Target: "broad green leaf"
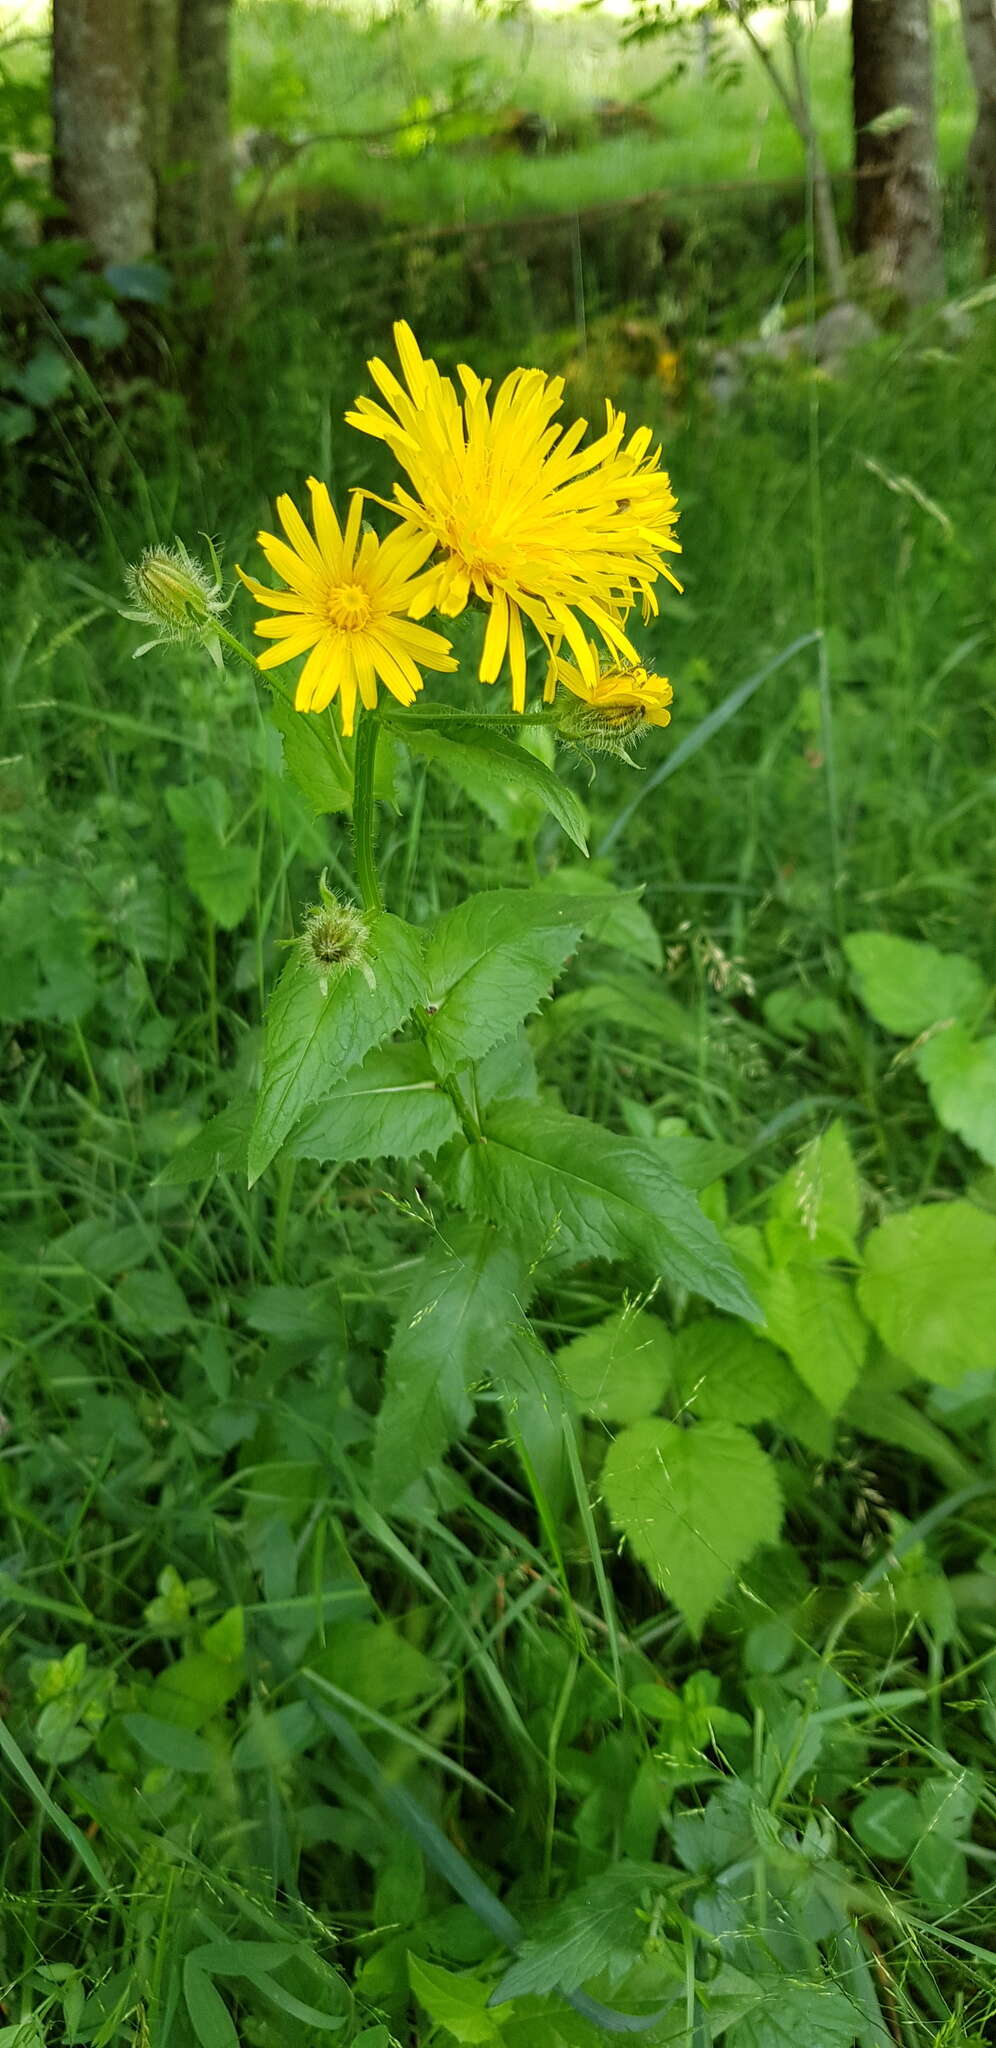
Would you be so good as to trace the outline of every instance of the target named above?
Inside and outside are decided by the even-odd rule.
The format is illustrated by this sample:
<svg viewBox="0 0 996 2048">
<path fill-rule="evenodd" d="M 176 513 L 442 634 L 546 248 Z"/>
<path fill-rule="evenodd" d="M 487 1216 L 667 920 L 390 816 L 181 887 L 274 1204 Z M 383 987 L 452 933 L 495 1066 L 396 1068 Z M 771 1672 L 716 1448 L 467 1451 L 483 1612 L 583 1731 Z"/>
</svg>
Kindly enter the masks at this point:
<svg viewBox="0 0 996 2048">
<path fill-rule="evenodd" d="M 584 810 L 575 792 L 541 761 L 512 738 L 468 726 L 445 732 L 414 721 L 399 720 L 393 729 L 407 747 L 450 776 L 485 813 L 495 818 L 494 794 L 509 794 L 518 800 L 525 799 L 550 813 L 582 853 L 586 852 L 586 823 Z M 506 822 L 500 811 L 495 822 Z"/>
<path fill-rule="evenodd" d="M 373 1493 L 382 1505 L 395 1501 L 431 1466 L 439 1462 L 452 1441 L 468 1426 L 473 1410 L 473 1390 L 501 1369 L 522 1328 L 526 1283 L 526 1260 L 486 1224 L 463 1223 L 435 1242 L 417 1270 L 399 1316 L 387 1358 L 385 1396 L 377 1419 L 373 1467 Z"/>
<path fill-rule="evenodd" d="M 602 1473 L 602 1489 L 613 1521 L 627 1538 L 637 1556 L 683 1614 L 695 1634 L 733 1576 L 760 1544 L 777 1540 L 783 1511 L 774 1466 L 749 1432 L 724 1422 L 700 1423 L 688 1429 L 662 1419 L 650 1419 L 623 1430 L 609 1450 Z"/>
<path fill-rule="evenodd" d="M 600 1420 L 628 1423 L 655 1412 L 672 1375 L 674 1341 L 662 1320 L 640 1311 L 622 1310 L 558 1349 L 555 1355 L 555 1368 L 582 1410 Z"/>
<path fill-rule="evenodd" d="M 963 1839 L 970 1831 L 983 1786 L 978 1773 L 967 1769 L 953 1770 L 950 1775 L 927 1778 L 920 1786 L 918 1797 L 923 1829 L 944 1834 L 953 1839 Z"/>
<path fill-rule="evenodd" d="M 169 1272 L 156 1268 L 131 1270 L 120 1282 L 114 1292 L 113 1303 L 115 1317 L 124 1328 L 133 1333 L 154 1336 L 168 1336 L 190 1323 L 191 1317 L 185 1297 L 177 1283 Z"/>
<path fill-rule="evenodd" d="M 953 1131 L 990 1164 L 996 1166 L 996 1035 L 974 1041 L 961 1023 L 955 1023 L 920 1046 L 915 1057 L 916 1067 L 927 1086 L 935 1112 L 945 1128 Z"/>
<path fill-rule="evenodd" d="M 764 1314 L 763 1335 L 787 1354 L 801 1380 L 829 1415 L 837 1413 L 859 1377 L 867 1349 L 869 1334 L 849 1281 L 818 1266 L 795 1264 L 770 1268 L 754 1281 Z"/>
<path fill-rule="evenodd" d="M 557 997 L 544 1013 L 539 1028 L 547 1041 L 566 1037 L 574 1031 L 610 1026 L 656 1039 L 662 1044 L 687 1046 L 695 1037 L 695 1025 L 687 1012 L 648 977 L 617 974 L 610 979 L 606 976 Z"/>
<path fill-rule="evenodd" d="M 557 868 L 544 877 L 541 887 L 563 893 L 596 895 L 599 906 L 590 919 L 585 933 L 595 943 L 611 947 L 626 954 L 629 959 L 659 969 L 663 963 L 663 950 L 657 929 L 640 901 L 641 891 L 636 889 L 620 890 L 608 876 L 596 869 L 571 865 Z"/>
<path fill-rule="evenodd" d="M 437 921 L 427 945 L 425 968 L 429 1005 L 433 1012 L 428 1033 L 429 1049 L 444 1071 L 478 1058 L 510 1035 L 524 1018 L 536 1009 L 570 954 L 576 949 L 592 907 L 590 897 L 559 898 L 544 890 L 500 889 L 472 896 Z"/>
<path fill-rule="evenodd" d="M 984 1371 L 993 1364 L 993 1333 L 996 1328 L 996 1218 L 963 1200 L 915 1207 L 886 1221 L 865 1241 L 865 1270 L 859 1283 L 859 1302 L 887 1348 L 924 1378 L 954 1387 L 971 1371 Z"/>
<path fill-rule="evenodd" d="M 726 2048 L 853 2048 L 861 2023 L 860 2009 L 838 1986 L 825 1978 L 806 1982 L 794 1974 L 754 1975 L 758 2001 L 726 2037 Z"/>
<path fill-rule="evenodd" d="M 453 1105 L 441 1086 L 423 1044 L 388 1045 L 369 1054 L 361 1066 L 352 1069 L 336 1089 L 308 1111 L 288 1142 L 289 1155 L 337 1163 L 393 1157 L 405 1159 L 434 1154 L 460 1129 Z"/>
<path fill-rule="evenodd" d="M 371 1050 L 402 1024 L 424 992 L 418 934 L 398 919 L 383 912 L 371 923 L 367 957 L 373 985 L 359 965 L 341 974 L 324 993 L 313 967 L 296 947 L 271 998 L 266 1021 L 261 1088 L 249 1148 L 249 1185 L 257 1179 L 303 1114 L 329 1094 Z"/>
<path fill-rule="evenodd" d="M 284 764 L 288 774 L 301 793 L 309 810 L 315 815 L 352 810 L 352 780 L 350 770 L 333 730 L 322 718 L 298 713 L 288 700 L 274 692 L 268 711 L 282 738 Z"/>
<path fill-rule="evenodd" d="M 183 1976 L 184 1998 L 189 2019 L 200 2048 L 240 2048 L 239 2038 L 224 2001 L 208 1975 L 197 1967 L 188 1956 L 184 1963 Z"/>
<path fill-rule="evenodd" d="M 872 931 L 853 934 L 844 941 L 845 952 L 856 979 L 857 993 L 874 1019 L 889 1031 L 911 1039 L 929 1027 L 952 1018 L 972 1019 L 986 993 L 983 978 L 975 962 L 960 954 L 946 954 L 925 943 L 906 940 L 884 932 Z"/>
<path fill-rule="evenodd" d="M 408 1966 L 411 1989 L 434 2025 L 442 2028 L 456 2040 L 474 2048 L 474 2044 L 499 2042 L 503 2036 L 496 2017 L 487 2010 L 490 1986 L 472 1977 L 459 1975 L 409 1953 Z"/>
<path fill-rule="evenodd" d="M 224 929 L 232 929 L 242 920 L 254 896 L 257 876 L 257 850 L 246 842 L 229 840 L 230 800 L 222 782 L 210 776 L 198 783 L 166 789 L 167 808 L 183 839 L 187 879 L 192 890 L 213 921 Z"/>
<path fill-rule="evenodd" d="M 929 1832 L 924 1834 L 913 1850 L 910 1859 L 910 1870 L 918 1894 L 929 1910 L 938 1914 L 949 1913 L 963 1904 L 969 1889 L 967 1860 L 963 1851 L 949 1836 L 939 1832 Z"/>
<path fill-rule="evenodd" d="M 858 1263 L 856 1238 L 861 1216 L 861 1196 L 858 1175 L 843 1124 L 835 1120 L 826 1133 L 806 1144 L 793 1168 L 771 1193 L 766 1239 L 776 1264 L 809 1255 L 816 1260 L 841 1259 Z"/>
<path fill-rule="evenodd" d="M 610 1983 L 620 1977 L 639 1956 L 647 1937 L 647 1917 L 642 1902 L 671 1888 L 675 1874 L 662 1866 L 622 1863 L 605 1870 L 549 1909 L 523 1942 L 516 1957 L 491 1996 L 496 2007 L 518 1997 L 558 1990 L 573 1990 L 604 1973 Z"/>
<path fill-rule="evenodd" d="M 876 1790 L 862 1799 L 853 1814 L 851 1824 L 858 1839 L 872 1855 L 899 1862 L 906 1860 L 919 1837 L 923 1824 L 919 1805 L 913 1794 L 898 1785 Z"/>
<path fill-rule="evenodd" d="M 373 1710 L 400 1712 L 445 1688 L 446 1676 L 442 1667 L 406 1638 L 392 1623 L 355 1618 L 336 1623 L 326 1629 L 324 1648 L 315 1655 L 311 1669 Z"/>
<path fill-rule="evenodd" d="M 254 1103 L 249 1095 L 242 1095 L 207 1121 L 194 1136 L 173 1155 L 157 1177 L 157 1184 L 166 1186 L 183 1185 L 191 1181 L 209 1177 L 218 1172 L 240 1173 L 245 1171 Z"/>
<path fill-rule="evenodd" d="M 659 1144 L 615 1135 L 590 1122 L 542 1104 L 509 1102 L 494 1104 L 485 1115 L 484 1142 L 466 1148 L 455 1170 L 458 1198 L 468 1207 L 515 1231 L 533 1258 L 547 1255 L 566 1263 L 588 1258 L 634 1259 L 653 1280 L 663 1276 L 731 1311 L 755 1319 L 758 1309 L 737 1271 L 730 1253 L 692 1194 L 666 1167 Z"/>
<path fill-rule="evenodd" d="M 683 1410 L 688 1409 L 705 1418 L 745 1424 L 774 1419 L 790 1408 L 799 1393 L 799 1380 L 775 1346 L 750 1332 L 742 1322 L 709 1316 L 684 1326 L 675 1339 L 674 1366 L 676 1384 Z"/>
<path fill-rule="evenodd" d="M 261 1973 L 267 1974 L 279 1968 L 299 1952 L 299 1944 L 292 1942 L 275 1943 L 267 1941 L 243 1940 L 224 1938 L 205 1943 L 192 1950 L 188 1959 L 193 1966 L 212 1976 L 243 1976 L 251 1981 Z"/>
<path fill-rule="evenodd" d="M 182 1772 L 208 1775 L 215 1767 L 215 1754 L 210 1743 L 188 1729 L 145 1713 L 128 1713 L 123 1716 L 123 1724 L 141 1750 L 157 1763 Z"/>
</svg>

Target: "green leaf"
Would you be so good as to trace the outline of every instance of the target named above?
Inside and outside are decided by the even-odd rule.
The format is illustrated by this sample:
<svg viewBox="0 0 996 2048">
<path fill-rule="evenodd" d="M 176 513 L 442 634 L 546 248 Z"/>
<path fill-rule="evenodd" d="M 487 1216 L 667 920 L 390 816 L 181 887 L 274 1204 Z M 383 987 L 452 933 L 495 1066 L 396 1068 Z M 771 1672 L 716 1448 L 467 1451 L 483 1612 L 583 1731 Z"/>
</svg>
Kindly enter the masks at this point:
<svg viewBox="0 0 996 2048">
<path fill-rule="evenodd" d="M 589 1257 L 636 1260 L 652 1280 L 663 1275 L 736 1314 L 757 1318 L 757 1308 L 720 1236 L 702 1212 L 693 1194 L 667 1169 L 659 1144 L 613 1134 L 597 1125 L 541 1104 L 505 1101 L 486 1112 L 483 1143 L 468 1147 L 457 1166 L 458 1199 L 507 1228 L 511 1223 L 534 1259 L 544 1254 L 573 1263 Z"/>
<path fill-rule="evenodd" d="M 517 1956 L 491 1996 L 495 2006 L 523 1996 L 558 1990 L 573 1990 L 605 1972 L 610 1981 L 618 1979 L 637 1959 L 648 1935 L 647 1915 L 641 1908 L 645 1894 L 652 1897 L 666 1889 L 674 1875 L 664 1867 L 622 1864 L 606 1869 L 576 1891 L 567 1894 L 544 1915 L 540 1924 L 523 1942 Z"/>
<path fill-rule="evenodd" d="M 774 1419 L 791 1407 L 799 1392 L 798 1380 L 789 1365 L 774 1346 L 749 1331 L 742 1322 L 707 1316 L 685 1326 L 676 1336 L 674 1360 L 675 1378 L 682 1406 L 706 1418 L 745 1424 Z"/>
<path fill-rule="evenodd" d="M 437 921 L 429 940 L 426 956 L 426 980 L 432 1016 L 428 1035 L 430 1050 L 444 1072 L 479 1057 L 511 1034 L 522 1019 L 536 1009 L 569 955 L 576 949 L 592 907 L 589 897 L 558 898 L 543 890 L 500 889 L 472 896 Z"/>
<path fill-rule="evenodd" d="M 191 1317 L 184 1295 L 170 1273 L 156 1268 L 143 1268 L 128 1273 L 115 1288 L 113 1303 L 115 1317 L 124 1329 L 140 1335 L 168 1336 L 190 1323 Z"/>
<path fill-rule="evenodd" d="M 486 814 L 495 817 L 494 792 L 508 793 L 520 801 L 524 799 L 549 812 L 583 854 L 587 850 L 585 813 L 576 793 L 542 762 L 512 738 L 468 726 L 446 734 L 418 722 L 399 720 L 392 728 L 408 748 L 448 774 Z M 495 821 L 505 824 L 503 813 Z"/>
<path fill-rule="evenodd" d="M 874 1019 L 889 1031 L 911 1039 L 927 1028 L 952 1018 L 973 1018 L 985 995 L 985 984 L 976 963 L 959 954 L 946 954 L 925 943 L 909 941 L 880 931 L 853 934 L 844 941 L 845 954 L 855 974 L 857 993 Z"/>
<path fill-rule="evenodd" d="M 648 977 L 618 974 L 609 979 L 604 977 L 556 997 L 542 1017 L 540 1029 L 547 1040 L 562 1039 L 575 1031 L 610 1026 L 648 1036 L 665 1045 L 689 1046 L 695 1036 L 695 1027 L 687 1012 Z"/>
<path fill-rule="evenodd" d="M 491 1375 L 500 1374 L 522 1332 L 526 1261 L 487 1225 L 465 1223 L 438 1240 L 420 1264 L 398 1318 L 387 1360 L 385 1398 L 377 1419 L 373 1467 L 373 1496 L 385 1506 L 399 1497 L 444 1455 L 450 1443 L 468 1426 L 473 1410 L 472 1391 Z"/>
<path fill-rule="evenodd" d="M 860 2026 L 860 2012 L 851 1999 L 836 1985 L 826 1980 L 800 1981 L 799 1976 L 775 1973 L 753 1976 L 759 2000 L 726 2037 L 726 2048 L 852 2048 Z"/>
<path fill-rule="evenodd" d="M 857 1264 L 859 1256 L 856 1243 L 862 1208 L 858 1175 L 843 1124 L 836 1120 L 829 1129 L 804 1147 L 794 1167 L 773 1191 L 769 1203 L 770 1220 L 765 1233 L 771 1254 L 778 1264 L 807 1255 L 816 1260 L 843 1259 Z"/>
<path fill-rule="evenodd" d="M 662 1320 L 639 1311 L 622 1310 L 560 1348 L 555 1355 L 555 1368 L 584 1412 L 604 1421 L 630 1423 L 656 1411 L 672 1375 L 674 1341 Z"/>
<path fill-rule="evenodd" d="M 620 950 L 632 961 L 639 961 L 655 969 L 663 966 L 663 950 L 657 929 L 641 902 L 642 889 L 620 890 L 608 876 L 595 869 L 570 865 L 557 868 L 544 877 L 541 886 L 560 893 L 587 894 L 596 896 L 598 906 L 586 928 L 586 934 L 594 943 Z"/>
<path fill-rule="evenodd" d="M 935 1112 L 946 1129 L 953 1131 L 990 1164 L 996 1166 L 996 1035 L 974 1041 L 961 1023 L 953 1024 L 919 1047 L 914 1062 L 927 1086 Z"/>
<path fill-rule="evenodd" d="M 602 1488 L 611 1515 L 639 1558 L 696 1632 L 736 1572 L 762 1543 L 777 1540 L 783 1507 L 773 1464 L 749 1433 L 727 1422 L 702 1423 L 687 1429 L 659 1418 L 640 1422 L 621 1433 L 609 1450 L 602 1473 Z"/>
<path fill-rule="evenodd" d="M 195 1135 L 175 1152 L 158 1176 L 156 1184 L 165 1186 L 182 1185 L 223 1172 L 240 1173 L 246 1170 L 249 1136 L 253 1113 L 253 1099 L 248 1095 L 242 1095 L 207 1121 Z"/>
<path fill-rule="evenodd" d="M 411 1989 L 435 2026 L 442 2027 L 460 2043 L 475 2044 L 500 2041 L 502 2037 L 498 2022 L 488 2009 L 489 1986 L 472 1977 L 455 1974 L 409 1953 L 408 1967 Z"/>
<path fill-rule="evenodd" d="M 201 2048 L 240 2048 L 239 2038 L 224 2001 L 207 1974 L 195 1966 L 188 1955 L 184 1963 L 183 1978 L 184 1999 L 191 2025 Z"/>
<path fill-rule="evenodd" d="M 202 1737 L 183 1727 L 144 1713 L 132 1712 L 122 1716 L 124 1726 L 137 1744 L 156 1763 L 181 1772 L 203 1775 L 209 1774 L 215 1769 L 216 1757 L 211 1744 Z"/>
<path fill-rule="evenodd" d="M 249 1181 L 254 1183 L 303 1114 L 329 1094 L 367 1053 L 402 1024 L 423 993 L 419 937 L 412 928 L 383 912 L 371 922 L 367 954 L 373 987 L 359 965 L 339 975 L 324 995 L 313 966 L 296 947 L 271 998 L 266 1022 L 261 1089 L 249 1147 Z"/>
<path fill-rule="evenodd" d="M 213 776 L 194 784 L 166 789 L 167 808 L 183 839 L 187 879 L 191 889 L 213 921 L 226 930 L 234 928 L 244 916 L 254 896 L 257 876 L 257 850 L 244 842 L 229 842 L 227 836 L 231 805 L 225 787 Z"/>
<path fill-rule="evenodd" d="M 851 1824 L 858 1839 L 871 1854 L 899 1862 L 907 1860 L 921 1832 L 922 1819 L 917 1800 L 910 1792 L 899 1786 L 890 1786 L 874 1791 L 862 1800 L 854 1811 Z"/>
<path fill-rule="evenodd" d="M 846 1279 L 815 1266 L 791 1264 L 751 1275 L 764 1311 L 764 1335 L 787 1354 L 801 1380 L 829 1414 L 836 1414 L 854 1386 L 864 1363 L 869 1332 L 856 1303 L 853 1287 Z"/>
<path fill-rule="evenodd" d="M 330 725 L 323 718 L 298 713 L 287 699 L 275 692 L 270 699 L 269 716 L 281 735 L 285 768 L 302 795 L 309 810 L 315 816 L 342 811 L 349 812 L 352 806 L 352 783 L 349 768 Z"/>
<path fill-rule="evenodd" d="M 288 1147 L 291 1156 L 316 1159 L 326 1163 L 394 1157 L 405 1159 L 434 1154 L 460 1129 L 453 1105 L 441 1087 L 423 1044 L 400 1044 L 373 1051 L 360 1066 L 353 1069 L 335 1090 L 307 1113 L 294 1132 Z"/>
<path fill-rule="evenodd" d="M 45 410 L 68 392 L 73 382 L 73 366 L 61 349 L 43 342 L 34 352 L 16 378 L 16 386 L 21 397 L 31 406 Z"/>
<path fill-rule="evenodd" d="M 939 1832 L 925 1833 L 913 1850 L 910 1859 L 911 1874 L 920 1898 L 932 1912 L 943 1914 L 963 1905 L 968 1893 L 968 1868 L 965 1854 L 949 1836 Z"/>
<path fill-rule="evenodd" d="M 993 1331 L 996 1327 L 996 1218 L 963 1200 L 915 1207 L 886 1221 L 865 1241 L 865 1270 L 859 1283 L 860 1304 L 888 1349 L 926 1379 L 954 1387 L 970 1372 L 987 1370 L 993 1363 Z"/>
</svg>

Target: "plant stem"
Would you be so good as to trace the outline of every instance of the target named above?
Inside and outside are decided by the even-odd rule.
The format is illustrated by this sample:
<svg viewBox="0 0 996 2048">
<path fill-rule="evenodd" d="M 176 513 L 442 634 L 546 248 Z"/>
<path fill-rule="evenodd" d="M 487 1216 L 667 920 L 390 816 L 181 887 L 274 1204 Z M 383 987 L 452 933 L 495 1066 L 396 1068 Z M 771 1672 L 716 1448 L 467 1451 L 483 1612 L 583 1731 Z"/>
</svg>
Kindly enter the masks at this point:
<svg viewBox="0 0 996 2048">
<path fill-rule="evenodd" d="M 365 712 L 360 717 L 355 744 L 353 808 L 354 854 L 357 878 L 364 910 L 372 915 L 384 909 L 374 855 L 374 778 L 380 727 L 376 714 Z"/>
</svg>

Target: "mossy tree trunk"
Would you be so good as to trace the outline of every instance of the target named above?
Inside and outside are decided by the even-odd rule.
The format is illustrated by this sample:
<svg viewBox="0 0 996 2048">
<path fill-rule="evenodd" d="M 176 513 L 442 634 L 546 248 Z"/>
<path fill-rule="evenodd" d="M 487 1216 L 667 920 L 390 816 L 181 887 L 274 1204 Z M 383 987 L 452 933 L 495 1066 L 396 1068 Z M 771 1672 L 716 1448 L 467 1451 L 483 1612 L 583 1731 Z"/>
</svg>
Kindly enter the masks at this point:
<svg viewBox="0 0 996 2048">
<path fill-rule="evenodd" d="M 985 265 L 987 274 L 996 273 L 996 0 L 960 0 L 967 56 L 977 98 L 977 118 L 968 156 L 969 176 L 977 194 L 985 229 Z"/>
<path fill-rule="evenodd" d="M 233 193 L 230 136 L 230 40 L 231 0 L 176 0 L 176 64 L 168 143 L 168 165 L 160 196 L 159 239 L 164 252 L 198 298 L 225 302 L 235 289 L 237 240 Z"/>
<path fill-rule="evenodd" d="M 873 281 L 912 304 L 938 296 L 943 288 L 939 183 L 937 178 L 933 82 L 933 49 L 929 0 L 852 0 L 853 107 L 857 180 L 854 230 L 856 251 L 869 260 Z"/>
</svg>

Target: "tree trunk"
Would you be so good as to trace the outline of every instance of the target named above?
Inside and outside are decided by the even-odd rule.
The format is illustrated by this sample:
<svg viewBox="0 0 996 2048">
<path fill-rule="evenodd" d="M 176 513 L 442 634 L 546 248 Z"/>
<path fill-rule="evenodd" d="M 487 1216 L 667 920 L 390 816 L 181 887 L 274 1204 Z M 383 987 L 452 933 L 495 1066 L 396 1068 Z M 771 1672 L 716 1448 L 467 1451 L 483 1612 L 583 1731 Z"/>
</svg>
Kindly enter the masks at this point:
<svg viewBox="0 0 996 2048">
<path fill-rule="evenodd" d="M 221 302 L 233 296 L 236 240 L 230 132 L 230 94 L 229 53 L 231 0 L 177 0 L 176 77 L 169 141 L 169 168 L 160 201 L 160 240 L 166 257 L 200 292 L 216 294 Z"/>
<path fill-rule="evenodd" d="M 938 296 L 943 288 L 940 225 L 940 202 L 936 163 L 933 96 L 933 54 L 929 0 L 852 0 L 853 104 L 857 181 L 854 238 L 858 253 L 869 258 L 874 281 L 914 304 Z M 894 126 L 883 117 L 895 116 Z"/>
<path fill-rule="evenodd" d="M 103 262 L 130 263 L 148 257 L 155 241 L 155 185 L 148 159 L 144 96 L 145 67 L 138 0 L 54 0 L 52 76 L 55 190 L 66 207 L 72 228 L 90 242 Z"/>
<path fill-rule="evenodd" d="M 987 275 L 996 272 L 996 0 L 960 0 L 966 50 L 977 98 L 977 119 L 968 154 L 969 176 L 977 194 L 985 229 L 985 267 Z"/>
</svg>

